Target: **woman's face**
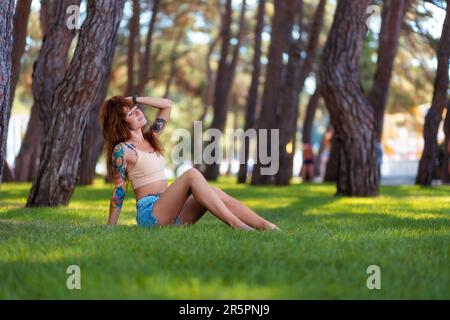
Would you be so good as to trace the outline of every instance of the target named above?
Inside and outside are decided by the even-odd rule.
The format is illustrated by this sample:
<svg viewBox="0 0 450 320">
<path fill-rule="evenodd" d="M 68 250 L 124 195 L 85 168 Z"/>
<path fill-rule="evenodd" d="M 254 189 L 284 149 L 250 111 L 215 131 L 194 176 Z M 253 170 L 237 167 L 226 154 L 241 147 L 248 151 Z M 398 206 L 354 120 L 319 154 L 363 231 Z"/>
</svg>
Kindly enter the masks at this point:
<svg viewBox="0 0 450 320">
<path fill-rule="evenodd" d="M 147 122 L 147 120 L 143 112 L 136 106 L 132 108 L 125 108 L 126 115 L 125 116 L 125 120 L 129 126 L 130 130 L 136 130 L 142 128 Z"/>
</svg>

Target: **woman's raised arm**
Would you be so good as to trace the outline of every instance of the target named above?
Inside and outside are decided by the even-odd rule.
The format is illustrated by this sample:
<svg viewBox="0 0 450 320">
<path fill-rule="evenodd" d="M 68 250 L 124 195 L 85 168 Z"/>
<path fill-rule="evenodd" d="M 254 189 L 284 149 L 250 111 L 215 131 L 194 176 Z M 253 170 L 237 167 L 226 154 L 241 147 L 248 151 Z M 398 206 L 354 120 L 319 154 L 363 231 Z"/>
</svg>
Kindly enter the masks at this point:
<svg viewBox="0 0 450 320">
<path fill-rule="evenodd" d="M 172 100 L 164 98 L 154 97 L 136 97 L 136 102 L 139 104 L 154 107 L 160 109 L 151 127 L 151 128 L 158 137 L 161 134 L 170 118 L 170 114 L 172 106 Z M 126 97 L 129 99 L 134 99 L 131 97 Z"/>
</svg>

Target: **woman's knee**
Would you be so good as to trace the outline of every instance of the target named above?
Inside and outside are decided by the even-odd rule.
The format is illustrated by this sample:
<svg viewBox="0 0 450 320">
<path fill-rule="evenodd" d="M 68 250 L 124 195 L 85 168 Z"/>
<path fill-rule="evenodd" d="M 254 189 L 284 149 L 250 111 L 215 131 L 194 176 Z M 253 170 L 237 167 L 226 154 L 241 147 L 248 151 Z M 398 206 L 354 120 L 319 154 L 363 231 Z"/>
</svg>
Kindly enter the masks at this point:
<svg viewBox="0 0 450 320">
<path fill-rule="evenodd" d="M 214 192 L 220 195 L 221 193 L 222 195 L 222 190 L 219 188 L 215 186 L 210 186 Z"/>
<path fill-rule="evenodd" d="M 224 199 L 224 201 L 228 199 L 228 196 L 225 192 L 219 188 L 215 186 L 210 186 L 214 192 L 218 194 L 223 201 Z"/>
<path fill-rule="evenodd" d="M 185 175 L 189 178 L 191 179 L 195 178 L 202 177 L 202 175 L 198 169 L 194 168 L 190 168 L 184 172 L 183 175 Z"/>
</svg>

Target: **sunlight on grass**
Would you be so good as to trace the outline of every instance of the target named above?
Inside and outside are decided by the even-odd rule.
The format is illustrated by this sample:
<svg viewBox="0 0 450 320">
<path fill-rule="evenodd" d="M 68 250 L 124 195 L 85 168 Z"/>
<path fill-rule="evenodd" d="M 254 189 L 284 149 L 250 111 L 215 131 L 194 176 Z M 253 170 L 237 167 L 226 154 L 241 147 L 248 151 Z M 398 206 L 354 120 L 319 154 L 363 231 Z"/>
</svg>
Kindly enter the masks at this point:
<svg viewBox="0 0 450 320">
<path fill-rule="evenodd" d="M 237 185 L 234 178 L 225 177 L 213 183 L 281 227 L 283 233 L 265 232 L 247 233 L 231 229 L 209 213 L 192 227 L 141 228 L 136 226 L 135 200 L 132 190 L 128 190 L 118 227 L 110 228 L 105 227 L 112 187 L 97 179 L 93 186 L 77 187 L 70 205 L 53 208 L 24 208 L 30 184 L 2 184 L 0 195 L 0 298 L 77 298 L 220 299 L 238 299 L 363 298 L 368 299 L 405 298 L 450 299 L 450 187 L 422 188 L 416 186 L 382 187 L 380 196 L 375 198 L 352 198 L 334 197 L 335 187 L 329 184 L 296 184 L 284 187 Z M 376 292 L 367 290 L 365 283 L 367 265 L 378 264 L 383 271 L 383 290 Z M 83 274 L 82 289 L 78 292 L 66 290 L 65 283 L 67 278 L 66 267 L 72 264 L 79 265 Z"/>
</svg>

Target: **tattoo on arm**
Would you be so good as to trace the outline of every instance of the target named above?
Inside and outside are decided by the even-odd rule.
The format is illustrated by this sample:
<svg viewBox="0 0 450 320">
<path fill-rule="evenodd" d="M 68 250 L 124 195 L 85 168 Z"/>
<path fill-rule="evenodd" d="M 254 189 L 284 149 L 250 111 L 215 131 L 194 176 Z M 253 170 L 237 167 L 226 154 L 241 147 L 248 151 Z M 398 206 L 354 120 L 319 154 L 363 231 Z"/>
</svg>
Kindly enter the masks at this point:
<svg viewBox="0 0 450 320">
<path fill-rule="evenodd" d="M 123 187 L 123 185 L 116 187 L 114 190 L 113 196 L 111 202 L 111 207 L 114 208 L 122 208 L 123 201 L 125 196 L 125 191 Z"/>
<path fill-rule="evenodd" d="M 122 206 L 125 195 L 125 191 L 123 187 L 123 183 L 125 182 L 126 178 L 125 164 L 124 155 L 124 149 L 121 144 L 117 144 L 113 150 L 112 159 L 112 164 L 114 169 L 113 174 L 113 178 L 115 182 L 116 186 L 110 203 L 111 208 L 121 208 Z"/>
<path fill-rule="evenodd" d="M 127 174 L 125 173 L 124 160 L 124 149 L 121 144 L 117 144 L 119 145 L 116 145 L 113 151 L 112 158 L 112 162 L 114 170 L 113 172 L 113 176 L 114 180 L 122 179 L 124 182 L 126 178 L 125 175 Z"/>
<path fill-rule="evenodd" d="M 156 132 L 158 133 L 162 131 L 164 128 L 166 124 L 166 120 L 162 118 L 157 118 L 154 122 L 151 128 Z"/>
</svg>

